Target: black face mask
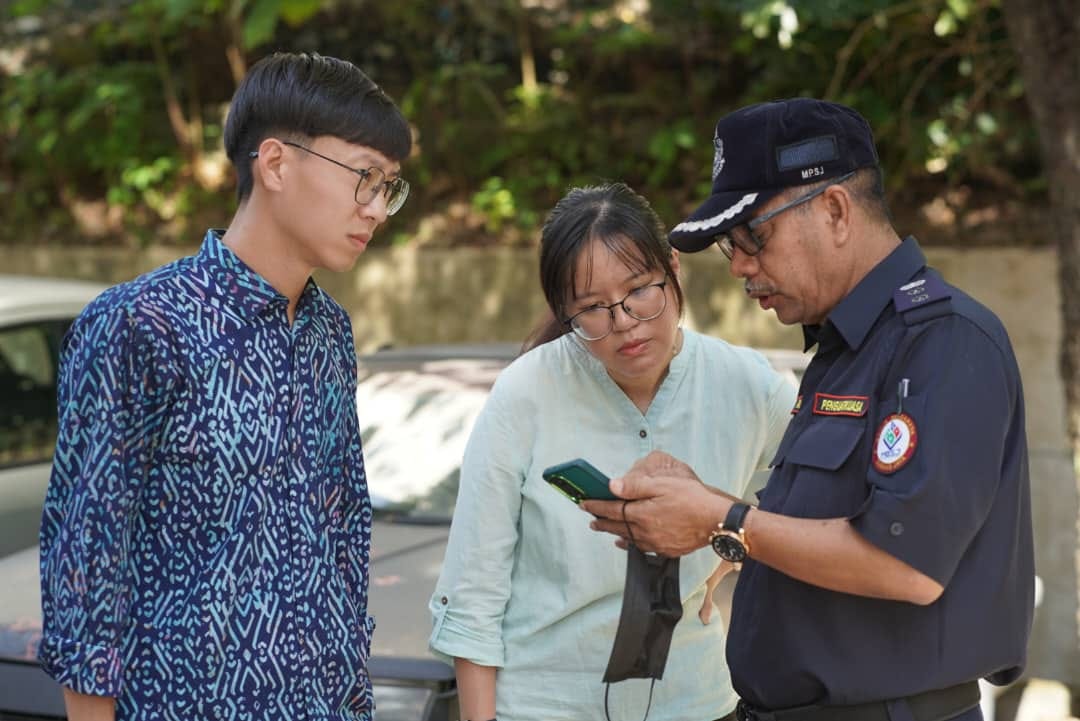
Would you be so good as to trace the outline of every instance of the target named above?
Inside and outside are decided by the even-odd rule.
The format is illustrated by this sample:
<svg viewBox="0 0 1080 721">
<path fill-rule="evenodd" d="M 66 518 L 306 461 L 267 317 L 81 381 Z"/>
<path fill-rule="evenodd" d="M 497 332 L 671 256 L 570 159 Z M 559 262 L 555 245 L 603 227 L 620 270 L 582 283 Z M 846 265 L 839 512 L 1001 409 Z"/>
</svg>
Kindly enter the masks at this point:
<svg viewBox="0 0 1080 721">
<path fill-rule="evenodd" d="M 665 668 L 674 629 L 683 613 L 679 582 L 679 559 L 647 554 L 631 544 L 628 549 L 626 578 L 621 612 L 613 647 L 603 679 L 606 684 L 633 678 L 661 679 Z"/>
</svg>

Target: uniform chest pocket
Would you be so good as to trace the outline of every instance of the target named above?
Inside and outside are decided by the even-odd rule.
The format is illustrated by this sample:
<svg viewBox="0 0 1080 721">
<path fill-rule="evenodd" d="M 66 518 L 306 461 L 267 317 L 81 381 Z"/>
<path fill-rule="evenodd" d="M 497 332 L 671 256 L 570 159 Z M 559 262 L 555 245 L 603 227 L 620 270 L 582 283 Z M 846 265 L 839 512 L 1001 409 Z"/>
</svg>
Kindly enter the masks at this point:
<svg viewBox="0 0 1080 721">
<path fill-rule="evenodd" d="M 866 495 L 865 470 L 860 463 L 852 463 L 850 468 L 844 469 L 849 463 L 866 434 L 865 419 L 823 418 L 808 425 L 777 460 L 785 466 L 792 466 L 784 471 L 791 480 L 790 490 L 781 512 L 796 516 L 814 518 L 845 517 L 852 515 L 860 506 Z"/>
</svg>

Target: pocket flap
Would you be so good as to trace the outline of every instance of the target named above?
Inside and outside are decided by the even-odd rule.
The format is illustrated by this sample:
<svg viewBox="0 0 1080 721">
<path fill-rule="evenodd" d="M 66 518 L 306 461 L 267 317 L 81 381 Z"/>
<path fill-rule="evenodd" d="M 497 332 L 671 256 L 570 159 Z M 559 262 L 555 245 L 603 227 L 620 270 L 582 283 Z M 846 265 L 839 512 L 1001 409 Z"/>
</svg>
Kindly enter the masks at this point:
<svg viewBox="0 0 1080 721">
<path fill-rule="evenodd" d="M 858 444 L 865 431 L 865 422 L 858 422 L 842 419 L 828 418 L 809 425 L 791 445 L 784 455 L 783 462 L 833 471 L 843 465 Z"/>
</svg>

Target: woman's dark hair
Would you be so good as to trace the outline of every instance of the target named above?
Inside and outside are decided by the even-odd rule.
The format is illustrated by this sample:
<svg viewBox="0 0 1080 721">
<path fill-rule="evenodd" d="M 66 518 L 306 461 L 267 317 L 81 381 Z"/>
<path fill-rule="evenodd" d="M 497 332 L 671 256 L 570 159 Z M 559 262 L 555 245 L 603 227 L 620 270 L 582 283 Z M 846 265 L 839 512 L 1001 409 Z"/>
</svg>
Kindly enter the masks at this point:
<svg viewBox="0 0 1080 721">
<path fill-rule="evenodd" d="M 542 229 L 540 247 L 540 282 L 551 313 L 526 339 L 523 351 L 553 340 L 569 332 L 567 308 L 574 295 L 574 275 L 583 252 L 592 241 L 599 241 L 631 269 L 646 272 L 662 270 L 675 290 L 680 314 L 684 304 L 683 291 L 671 264 L 672 252 L 663 223 L 645 198 L 623 183 L 612 183 L 603 185 L 574 188 L 558 202 L 548 216 Z M 591 276 L 591 267 L 585 267 L 586 276 Z"/>
<path fill-rule="evenodd" d="M 253 185 L 251 154 L 265 138 L 280 135 L 292 140 L 332 136 L 353 144 L 370 147 L 399 162 L 407 158 L 412 148 L 412 135 L 407 121 L 393 102 L 368 76 L 350 62 L 316 54 L 277 53 L 263 58 L 253 65 L 234 95 L 226 122 L 224 144 L 227 155 L 237 171 L 237 195 L 241 202 L 250 195 Z"/>
</svg>

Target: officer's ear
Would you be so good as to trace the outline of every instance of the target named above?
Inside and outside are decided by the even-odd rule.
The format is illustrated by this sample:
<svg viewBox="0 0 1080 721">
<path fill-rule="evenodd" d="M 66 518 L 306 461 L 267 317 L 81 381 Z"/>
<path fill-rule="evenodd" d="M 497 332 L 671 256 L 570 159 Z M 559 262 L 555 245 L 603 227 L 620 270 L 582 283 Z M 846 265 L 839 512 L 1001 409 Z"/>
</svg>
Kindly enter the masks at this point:
<svg viewBox="0 0 1080 721">
<path fill-rule="evenodd" d="M 853 214 L 855 210 L 855 202 L 847 188 L 839 184 L 835 184 L 828 187 L 823 193 L 822 201 L 826 214 L 826 225 L 833 239 L 834 244 L 837 248 L 845 246 L 850 240 L 852 235 Z"/>
</svg>

